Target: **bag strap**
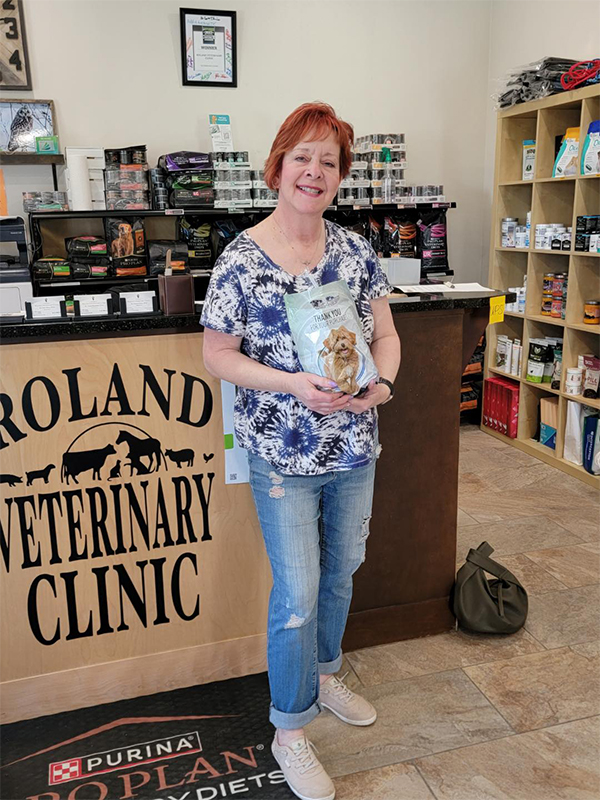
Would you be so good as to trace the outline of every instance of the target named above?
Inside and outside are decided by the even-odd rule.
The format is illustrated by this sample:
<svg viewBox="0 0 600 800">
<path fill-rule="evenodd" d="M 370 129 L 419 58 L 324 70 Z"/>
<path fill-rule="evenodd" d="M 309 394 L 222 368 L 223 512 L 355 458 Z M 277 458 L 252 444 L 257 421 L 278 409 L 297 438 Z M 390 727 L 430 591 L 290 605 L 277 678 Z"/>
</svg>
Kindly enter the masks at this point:
<svg viewBox="0 0 600 800">
<path fill-rule="evenodd" d="M 510 579 L 510 581 L 519 585 L 521 584 L 510 571 L 495 561 L 484 555 L 479 550 L 472 549 L 471 548 L 467 556 L 467 561 L 468 561 L 474 564 L 500 579 Z"/>
</svg>

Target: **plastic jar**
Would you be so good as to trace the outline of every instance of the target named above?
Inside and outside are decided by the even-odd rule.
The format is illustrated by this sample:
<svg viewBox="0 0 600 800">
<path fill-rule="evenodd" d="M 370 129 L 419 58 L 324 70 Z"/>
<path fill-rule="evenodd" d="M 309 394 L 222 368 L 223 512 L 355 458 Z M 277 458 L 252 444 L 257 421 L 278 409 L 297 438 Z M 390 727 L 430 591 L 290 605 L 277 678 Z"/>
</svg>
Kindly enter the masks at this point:
<svg viewBox="0 0 600 800">
<path fill-rule="evenodd" d="M 510 247 L 511 248 L 515 247 L 515 237 L 517 222 L 517 218 L 507 217 L 509 218 L 503 218 L 501 222 L 501 246 L 506 248 Z"/>
<path fill-rule="evenodd" d="M 553 295 L 551 294 L 543 294 L 542 297 L 541 314 L 545 316 L 551 316 L 552 309 Z"/>
<path fill-rule="evenodd" d="M 565 281 L 567 277 L 567 273 L 556 273 L 553 278 L 551 294 L 555 297 L 562 298 L 563 294 Z"/>
<path fill-rule="evenodd" d="M 586 300 L 584 307 L 584 318 L 583 320 L 585 324 L 594 325 L 600 324 L 600 300 Z"/>
</svg>

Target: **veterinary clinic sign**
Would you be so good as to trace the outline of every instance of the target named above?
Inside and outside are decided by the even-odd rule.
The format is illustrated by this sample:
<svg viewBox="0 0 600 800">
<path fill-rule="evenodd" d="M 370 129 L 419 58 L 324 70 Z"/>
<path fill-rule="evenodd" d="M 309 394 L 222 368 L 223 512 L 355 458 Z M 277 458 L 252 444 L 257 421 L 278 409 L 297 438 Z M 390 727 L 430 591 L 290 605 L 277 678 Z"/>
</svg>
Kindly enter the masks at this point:
<svg viewBox="0 0 600 800">
<path fill-rule="evenodd" d="M 40 344 L 48 358 L 33 357 L 32 345 L 12 345 L 3 349 L 4 364 L 0 396 L 0 447 L 2 496 L 0 506 L 0 561 L 3 586 L 3 605 L 11 610 L 2 623 L 46 648 L 78 640 L 196 620 L 202 611 L 202 551 L 212 545 L 211 504 L 215 479 L 216 445 L 221 437 L 220 420 L 213 421 L 214 399 L 210 384 L 198 372 L 201 367 L 199 356 L 178 365 L 172 346 L 161 353 L 161 336 L 94 348 L 91 343 Z M 3 630 L 3 646 L 9 636 Z"/>
</svg>

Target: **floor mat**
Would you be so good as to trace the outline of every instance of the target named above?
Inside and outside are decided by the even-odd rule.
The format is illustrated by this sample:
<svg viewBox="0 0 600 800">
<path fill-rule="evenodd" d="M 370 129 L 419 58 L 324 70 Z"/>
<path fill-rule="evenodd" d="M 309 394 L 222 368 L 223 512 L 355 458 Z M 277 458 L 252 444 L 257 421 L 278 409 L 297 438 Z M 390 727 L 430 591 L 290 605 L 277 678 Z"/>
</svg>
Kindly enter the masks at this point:
<svg viewBox="0 0 600 800">
<path fill-rule="evenodd" d="M 269 694 L 267 674 L 246 677 L 146 696 L 0 726 L 1 757 L 0 776 L 0 797 L 4 800 L 204 800 L 239 798 L 246 800 L 289 800 L 295 797 L 285 783 L 270 748 L 274 730 L 268 720 Z"/>
</svg>

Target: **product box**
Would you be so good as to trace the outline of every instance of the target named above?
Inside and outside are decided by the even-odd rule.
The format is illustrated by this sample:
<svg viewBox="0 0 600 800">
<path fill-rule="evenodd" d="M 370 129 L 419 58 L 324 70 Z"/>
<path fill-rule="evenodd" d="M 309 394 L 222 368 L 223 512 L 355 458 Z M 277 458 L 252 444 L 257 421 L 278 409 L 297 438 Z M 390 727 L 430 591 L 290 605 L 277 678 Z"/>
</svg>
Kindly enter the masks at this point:
<svg viewBox="0 0 600 800">
<path fill-rule="evenodd" d="M 556 449 L 556 428 L 553 427 L 545 423 L 541 423 L 540 428 L 540 443 L 552 449 Z"/>
<path fill-rule="evenodd" d="M 522 180 L 533 180 L 534 176 L 535 168 L 536 142 L 535 140 L 523 140 L 523 150 L 522 173 Z"/>
<path fill-rule="evenodd" d="M 494 376 L 485 380 L 484 384 L 483 422 L 485 426 L 498 431 L 511 438 L 516 438 L 518 423 L 519 384 L 501 377 Z"/>
<path fill-rule="evenodd" d="M 555 449 L 556 443 L 556 434 L 558 422 L 558 397 L 542 397 L 540 400 L 540 442 L 551 449 Z"/>
</svg>

